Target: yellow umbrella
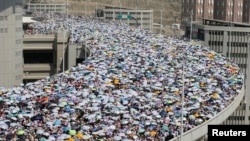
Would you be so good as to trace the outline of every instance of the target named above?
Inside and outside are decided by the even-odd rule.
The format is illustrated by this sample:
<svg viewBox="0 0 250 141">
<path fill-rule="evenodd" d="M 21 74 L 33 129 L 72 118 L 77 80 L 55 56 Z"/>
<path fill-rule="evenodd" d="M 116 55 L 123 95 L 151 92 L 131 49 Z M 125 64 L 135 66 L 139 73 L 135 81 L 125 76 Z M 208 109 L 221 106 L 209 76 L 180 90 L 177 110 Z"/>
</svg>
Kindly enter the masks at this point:
<svg viewBox="0 0 250 141">
<path fill-rule="evenodd" d="M 151 137 L 152 136 L 154 136 L 158 133 L 157 132 L 153 130 L 153 131 L 150 132 Z"/>
<path fill-rule="evenodd" d="M 76 135 L 77 138 L 79 139 L 83 139 L 83 134 L 79 131 Z"/>
<path fill-rule="evenodd" d="M 211 96 L 213 99 L 217 99 L 218 97 L 218 93 L 213 93 L 213 95 Z"/>
<path fill-rule="evenodd" d="M 119 84 L 119 80 L 118 79 L 114 79 L 114 84 Z"/>
<path fill-rule="evenodd" d="M 200 116 L 199 113 L 196 113 L 193 115 L 197 118 Z"/>
</svg>

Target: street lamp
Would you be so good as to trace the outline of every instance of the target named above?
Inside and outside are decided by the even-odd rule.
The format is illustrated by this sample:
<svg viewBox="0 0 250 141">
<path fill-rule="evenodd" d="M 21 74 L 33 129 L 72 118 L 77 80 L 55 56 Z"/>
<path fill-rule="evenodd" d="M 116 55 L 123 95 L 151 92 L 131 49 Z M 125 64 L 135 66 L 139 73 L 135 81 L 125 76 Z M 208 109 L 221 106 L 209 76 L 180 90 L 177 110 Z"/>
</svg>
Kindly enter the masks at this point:
<svg viewBox="0 0 250 141">
<path fill-rule="evenodd" d="M 176 23 L 177 16 L 174 16 L 175 21 L 174 26 L 174 37 L 176 36 L 176 32 L 177 24 L 176 26 L 177 22 Z"/>
<path fill-rule="evenodd" d="M 190 25 L 190 43 L 192 40 L 192 26 L 193 14 L 193 10 L 192 8 L 190 16 L 191 20 Z"/>
<path fill-rule="evenodd" d="M 162 34 L 162 8 L 160 11 L 161 20 L 160 31 L 161 36 Z"/>
<path fill-rule="evenodd" d="M 62 57 L 62 61 L 63 65 L 62 68 L 62 72 L 64 72 L 65 68 L 65 50 L 64 52 L 65 48 L 65 29 L 63 29 L 63 46 Z"/>
<path fill-rule="evenodd" d="M 231 59 L 231 33 L 232 27 L 232 23 L 229 23 L 230 28 L 229 29 L 229 37 L 228 50 L 228 58 Z"/>
<path fill-rule="evenodd" d="M 181 130 L 180 137 L 180 141 L 183 141 L 183 135 L 184 131 L 183 126 L 183 120 L 184 116 L 183 112 L 184 104 L 184 99 L 185 83 L 185 64 L 186 62 L 184 56 L 185 58 L 185 52 L 188 50 L 189 46 L 188 46 L 183 50 L 182 59 L 183 59 L 182 62 L 183 63 L 182 66 L 182 87 L 181 102 Z"/>
</svg>

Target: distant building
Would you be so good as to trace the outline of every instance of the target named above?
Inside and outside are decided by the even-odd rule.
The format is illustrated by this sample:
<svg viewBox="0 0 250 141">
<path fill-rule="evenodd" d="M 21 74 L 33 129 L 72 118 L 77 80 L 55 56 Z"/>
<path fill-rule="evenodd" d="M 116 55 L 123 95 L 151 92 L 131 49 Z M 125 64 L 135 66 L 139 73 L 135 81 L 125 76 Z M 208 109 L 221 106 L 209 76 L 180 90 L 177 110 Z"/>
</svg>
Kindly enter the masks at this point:
<svg viewBox="0 0 250 141">
<path fill-rule="evenodd" d="M 246 23 L 250 23 L 250 0 L 243 0 L 243 15 L 242 19 L 243 17 L 242 21 Z"/>
<path fill-rule="evenodd" d="M 227 21 L 236 22 L 242 22 L 243 3 L 243 0 L 219 0 L 218 2 L 217 0 L 214 6 L 215 13 L 214 14 L 214 19 Z"/>
<path fill-rule="evenodd" d="M 210 49 L 222 54 L 227 57 L 231 60 L 235 62 L 240 68 L 242 73 L 246 76 L 244 91 L 245 98 L 241 102 L 239 106 L 229 118 L 222 123 L 225 124 L 243 124 L 250 125 L 250 92 L 249 94 L 250 88 L 250 79 L 249 75 L 250 67 L 250 39 L 250 24 L 235 22 L 228 24 L 228 21 L 204 19 L 203 22 L 193 22 L 193 31 L 198 31 L 193 33 L 193 40 L 197 39 L 202 41 L 203 45 L 209 47 Z M 190 34 L 190 25 L 187 25 L 186 34 Z"/>
<path fill-rule="evenodd" d="M 142 29 L 149 30 L 151 31 L 153 26 L 153 11 L 152 9 L 148 10 L 147 9 L 133 10 L 129 9 L 111 8 L 110 7 L 108 8 L 102 9 L 103 13 L 103 18 L 107 20 L 119 21 L 127 23 L 131 26 L 138 26 L 142 28 Z"/>
<path fill-rule="evenodd" d="M 204 18 L 209 19 L 213 19 L 214 7 L 214 1 L 212 0 L 183 0 L 182 3 L 182 10 L 181 14 L 182 24 L 187 24 L 191 19 L 191 14 L 193 19 L 193 21 L 200 21 Z"/>
<path fill-rule="evenodd" d="M 84 45 L 70 44 L 68 42 L 68 36 L 67 31 L 63 32 L 63 30 L 59 30 L 52 34 L 36 35 L 24 35 L 23 40 L 23 56 L 24 60 L 23 71 L 23 83 L 33 82 L 37 80 L 41 79 L 60 73 L 64 70 L 65 71 L 76 65 L 84 60 L 86 56 L 90 55 L 89 49 L 86 49 Z"/>
<path fill-rule="evenodd" d="M 0 49 L 0 87 L 6 87 L 6 88 L 21 84 L 22 83 L 23 73 L 23 63 L 22 46 L 23 42 L 22 17 L 22 0 L 1 0 L 0 5 L 0 44 L 1 42 Z"/>
<path fill-rule="evenodd" d="M 30 11 L 41 11 L 52 12 L 65 13 L 66 11 L 66 4 L 62 4 L 46 3 L 28 3 L 27 5 L 27 9 Z"/>
<path fill-rule="evenodd" d="M 203 19 L 213 19 L 226 21 L 235 22 L 240 22 L 244 21 L 245 22 L 249 22 L 250 11 L 249 7 L 250 1 L 248 0 L 184 0 L 182 1 L 182 5 L 181 20 L 183 25 L 185 25 L 191 21 L 191 13 L 192 15 L 193 21 L 200 21 Z"/>
</svg>

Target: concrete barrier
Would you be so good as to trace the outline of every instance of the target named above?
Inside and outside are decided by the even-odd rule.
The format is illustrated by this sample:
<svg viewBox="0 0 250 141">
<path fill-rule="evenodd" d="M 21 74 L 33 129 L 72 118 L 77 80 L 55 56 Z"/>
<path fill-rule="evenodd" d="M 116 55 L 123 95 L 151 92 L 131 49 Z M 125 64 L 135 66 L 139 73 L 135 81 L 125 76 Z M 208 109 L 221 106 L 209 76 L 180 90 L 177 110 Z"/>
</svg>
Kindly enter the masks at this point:
<svg viewBox="0 0 250 141">
<path fill-rule="evenodd" d="M 236 109 L 240 104 L 244 96 L 244 87 L 242 87 L 241 92 L 235 97 L 234 101 L 231 102 L 226 108 L 211 119 L 210 119 L 202 124 L 188 131 L 183 133 L 182 137 L 182 141 L 195 141 L 202 138 L 206 136 L 208 131 L 208 125 L 216 125 L 220 124 L 230 116 Z M 172 141 L 180 141 L 180 136 L 179 136 L 169 140 Z M 165 140 L 164 138 L 163 140 Z"/>
</svg>

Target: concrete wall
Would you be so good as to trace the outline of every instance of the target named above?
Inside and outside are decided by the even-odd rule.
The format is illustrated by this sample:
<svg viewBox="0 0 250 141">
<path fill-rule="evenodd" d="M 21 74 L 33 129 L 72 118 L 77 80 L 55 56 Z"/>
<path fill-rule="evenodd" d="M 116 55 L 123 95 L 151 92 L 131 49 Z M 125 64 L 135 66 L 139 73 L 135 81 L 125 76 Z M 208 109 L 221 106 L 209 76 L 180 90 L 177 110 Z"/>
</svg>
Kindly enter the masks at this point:
<svg viewBox="0 0 250 141">
<path fill-rule="evenodd" d="M 0 87 L 11 87 L 14 85 L 18 85 L 23 82 L 22 81 L 23 66 L 22 45 L 23 41 L 22 36 L 22 8 L 21 3 L 22 5 L 22 0 L 1 0 L 0 5 L 0 67 Z"/>
<path fill-rule="evenodd" d="M 244 85 L 245 98 L 241 101 L 241 104 L 228 119 L 223 122 L 223 124 L 250 124 L 250 119 L 249 121 L 250 113 L 250 76 L 250 54 L 250 36 L 247 35 L 250 33 L 250 25 L 247 26 L 249 27 L 241 27 L 219 26 L 214 26 L 204 25 L 196 23 L 192 27 L 199 29 L 203 29 L 205 38 L 204 43 L 205 46 L 209 46 L 211 50 L 221 53 L 237 64 L 238 64 L 241 69 L 240 71 L 245 75 L 245 87 Z M 230 46 L 229 43 L 233 43 Z M 229 36 L 231 33 L 231 37 Z"/>
<path fill-rule="evenodd" d="M 153 26 L 153 10 L 136 10 L 118 9 L 104 9 L 104 18 L 108 20 L 119 21 L 124 22 L 132 26 L 137 26 L 137 23 L 138 21 L 138 26 L 142 28 L 142 29 L 149 30 L 151 31 Z M 123 18 L 118 18 L 118 15 L 121 15 L 122 17 Z M 134 17 L 130 19 L 129 20 L 128 15 L 132 17 Z M 136 18 L 137 22 L 135 20 Z"/>
<path fill-rule="evenodd" d="M 57 73 L 55 67 L 56 69 L 55 61 L 56 63 L 56 55 L 57 49 L 56 51 L 57 42 L 57 38 L 56 34 L 51 34 L 47 35 L 24 35 L 23 38 L 23 55 L 25 55 L 27 53 L 34 53 L 46 51 L 48 54 L 48 52 L 52 54 L 53 54 L 53 62 L 49 63 L 24 63 L 23 68 L 23 82 L 25 83 L 30 81 L 34 81 L 40 79 L 50 76 L 56 73 Z M 26 62 L 25 59 L 24 62 Z"/>
<path fill-rule="evenodd" d="M 86 57 L 90 56 L 91 49 L 88 47 L 84 45 L 72 44 L 70 45 L 69 45 L 67 53 L 67 69 L 71 69 L 70 68 L 77 65 L 76 59 L 80 58 L 83 59 L 88 58 Z"/>
<path fill-rule="evenodd" d="M 206 140 L 206 138 L 208 130 L 208 125 L 213 125 L 222 124 L 237 108 L 240 104 L 240 103 L 244 97 L 245 94 L 244 89 L 243 87 L 241 90 L 241 91 L 237 97 L 235 97 L 234 101 L 229 105 L 222 111 L 214 117 L 211 119 L 196 127 L 188 131 L 183 134 L 182 139 L 184 141 L 191 141 L 202 140 Z M 180 136 L 170 140 L 171 141 L 178 141 L 180 140 Z"/>
</svg>

